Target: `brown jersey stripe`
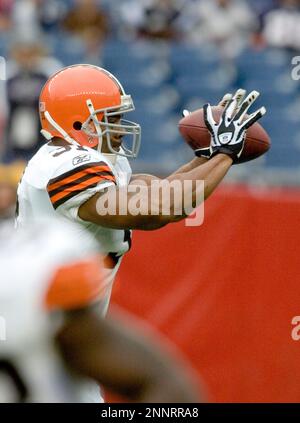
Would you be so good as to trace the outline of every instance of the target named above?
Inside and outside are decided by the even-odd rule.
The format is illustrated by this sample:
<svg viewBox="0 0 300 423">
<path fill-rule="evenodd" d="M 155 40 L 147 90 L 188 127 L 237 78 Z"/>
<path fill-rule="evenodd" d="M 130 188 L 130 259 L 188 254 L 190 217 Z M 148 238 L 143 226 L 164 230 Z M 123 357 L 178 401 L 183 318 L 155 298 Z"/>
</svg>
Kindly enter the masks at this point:
<svg viewBox="0 0 300 423">
<path fill-rule="evenodd" d="M 63 190 L 56 194 L 50 197 L 52 202 L 53 203 L 67 195 L 72 192 L 80 192 L 91 187 L 89 186 L 99 182 L 102 181 L 110 181 L 115 182 L 115 181 L 114 177 L 108 176 L 96 176 L 98 175 L 94 176 L 94 177 L 77 184 L 73 186 Z"/>
<path fill-rule="evenodd" d="M 90 162 L 74 168 L 50 180 L 49 183 L 50 184 L 54 183 L 71 175 L 78 172 L 79 171 L 84 170 L 90 167 L 99 166 L 108 166 L 107 163 L 106 163 L 102 161 L 98 161 L 96 162 Z"/>
<path fill-rule="evenodd" d="M 58 200 L 54 202 L 52 202 L 52 204 L 54 208 L 55 209 L 70 199 L 82 192 L 82 191 L 80 188 L 79 190 L 71 192 L 70 192 L 65 196 Z M 92 184 L 87 188 L 93 188 L 98 186 L 99 184 L 99 182 L 97 182 Z M 108 181 L 103 180 L 102 183 L 106 182 Z"/>
<path fill-rule="evenodd" d="M 75 186 L 90 179 L 94 178 L 98 176 L 99 176 L 99 180 L 100 180 L 106 177 L 114 178 L 114 177 L 111 172 L 100 172 L 98 171 L 94 173 L 87 173 L 86 175 L 84 171 L 84 176 L 81 177 L 70 182 L 66 184 L 64 184 L 55 189 L 50 190 L 48 191 L 49 195 L 51 198 L 55 195 L 63 191 L 66 191 Z"/>
<path fill-rule="evenodd" d="M 59 200 L 55 201 L 57 202 L 52 202 L 52 204 L 54 208 L 55 209 L 64 203 L 68 200 L 75 196 L 81 192 L 83 191 L 79 190 L 70 193 L 64 197 Z M 89 187 L 89 188 L 93 188 L 97 186 L 98 184 L 99 183 L 95 183 L 90 186 Z"/>
<path fill-rule="evenodd" d="M 48 182 L 47 189 L 49 191 L 55 190 L 57 188 L 63 185 L 73 181 L 82 177 L 86 174 L 101 172 L 108 172 L 112 175 L 113 175 L 110 168 L 106 165 L 104 166 L 98 163 L 98 164 L 91 166 L 91 164 L 90 164 L 83 169 L 82 170 L 82 166 L 79 167 L 73 170 L 71 175 L 70 173 L 67 177 L 66 174 L 60 175 L 59 177 L 52 179 Z M 66 172 L 69 173 L 71 172 Z"/>
</svg>

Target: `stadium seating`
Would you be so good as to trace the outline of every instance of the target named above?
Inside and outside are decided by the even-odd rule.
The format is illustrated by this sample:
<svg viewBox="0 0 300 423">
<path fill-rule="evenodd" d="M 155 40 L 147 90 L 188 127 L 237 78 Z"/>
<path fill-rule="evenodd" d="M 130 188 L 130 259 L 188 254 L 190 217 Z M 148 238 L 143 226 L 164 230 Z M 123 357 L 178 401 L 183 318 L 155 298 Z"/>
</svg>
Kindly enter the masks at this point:
<svg viewBox="0 0 300 423">
<path fill-rule="evenodd" d="M 178 133 L 176 124 L 180 118 L 180 113 L 183 108 L 197 109 L 207 102 L 216 104 L 225 92 L 234 92 L 240 85 L 249 90 L 258 89 L 262 95 L 256 106 L 266 105 L 269 114 L 262 121 L 272 140 L 272 148 L 261 163 L 266 169 L 271 168 L 294 169 L 300 167 L 298 156 L 300 148 L 300 119 L 292 105 L 299 104 L 300 89 L 298 83 L 291 78 L 290 55 L 284 51 L 272 49 L 258 50 L 246 49 L 233 64 L 223 63 L 214 48 L 194 47 L 181 44 L 152 43 L 148 41 L 140 41 L 134 44 L 113 38 L 105 44 L 101 59 L 102 65 L 115 74 L 122 82 L 126 91 L 131 94 L 135 102 L 136 110 L 130 118 L 139 122 L 142 127 L 142 147 L 135 167 L 151 165 L 165 171 L 177 162 L 180 163 L 185 147 Z M 56 56 L 67 65 L 79 61 L 83 51 L 80 41 L 61 36 L 55 43 L 54 49 Z"/>
<path fill-rule="evenodd" d="M 187 108 L 193 110 L 208 102 L 215 105 L 226 92 L 233 92 L 240 87 L 250 90 L 256 89 L 262 93 L 261 97 L 257 102 L 256 107 L 264 105 L 268 108 L 268 114 L 262 121 L 272 140 L 272 149 L 261 163 L 265 169 L 272 168 L 283 169 L 300 168 L 299 154 L 300 120 L 300 83 L 292 79 L 291 54 L 287 51 L 269 48 L 261 49 L 246 48 L 233 62 L 224 61 L 216 48 L 210 45 L 204 46 L 191 45 L 178 42 L 152 41 L 139 39 L 134 41 L 121 39 L 114 31 L 99 52 L 98 64 L 106 68 L 119 78 L 127 92 L 132 95 L 137 109 L 129 119 L 139 121 L 143 130 L 143 146 L 139 157 L 136 161 L 136 166 L 154 163 L 163 172 L 167 167 L 166 162 L 168 158 L 170 167 L 176 161 L 173 157 L 176 151 L 180 151 L 179 162 L 185 147 L 178 133 L 176 125 L 181 116 L 182 109 Z M 86 54 L 83 43 L 80 39 L 72 37 L 61 31 L 48 35 L 53 54 L 66 65 L 92 60 Z M 0 55 L 7 56 L 8 41 L 3 34 L 0 38 Z M 270 1 L 256 0 L 250 3 L 258 10 L 262 10 Z M 103 2 L 104 7 L 108 9 L 113 6 L 108 0 Z"/>
</svg>

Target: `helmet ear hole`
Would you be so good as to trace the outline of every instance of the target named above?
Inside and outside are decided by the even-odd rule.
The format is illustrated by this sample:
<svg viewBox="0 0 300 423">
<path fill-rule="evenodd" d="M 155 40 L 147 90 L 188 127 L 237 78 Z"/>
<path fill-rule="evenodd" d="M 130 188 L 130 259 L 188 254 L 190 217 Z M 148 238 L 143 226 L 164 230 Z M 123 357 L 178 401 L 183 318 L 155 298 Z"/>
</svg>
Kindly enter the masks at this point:
<svg viewBox="0 0 300 423">
<path fill-rule="evenodd" d="M 73 128 L 76 130 L 81 130 L 82 128 L 82 123 L 78 121 L 77 121 L 73 123 Z"/>
</svg>

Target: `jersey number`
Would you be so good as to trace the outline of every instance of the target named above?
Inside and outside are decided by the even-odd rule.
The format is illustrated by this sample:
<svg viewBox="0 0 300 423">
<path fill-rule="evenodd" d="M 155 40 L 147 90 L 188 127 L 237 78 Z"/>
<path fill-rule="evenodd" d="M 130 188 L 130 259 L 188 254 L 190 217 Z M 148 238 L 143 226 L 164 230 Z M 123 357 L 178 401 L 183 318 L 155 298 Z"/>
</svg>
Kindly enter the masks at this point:
<svg viewBox="0 0 300 423">
<path fill-rule="evenodd" d="M 58 147 L 58 149 L 59 151 L 53 154 L 53 157 L 57 157 L 66 152 L 70 151 L 75 146 L 71 145 L 68 144 L 63 146 Z M 81 146 L 76 146 L 76 149 L 80 151 L 88 151 L 87 149 Z"/>
</svg>

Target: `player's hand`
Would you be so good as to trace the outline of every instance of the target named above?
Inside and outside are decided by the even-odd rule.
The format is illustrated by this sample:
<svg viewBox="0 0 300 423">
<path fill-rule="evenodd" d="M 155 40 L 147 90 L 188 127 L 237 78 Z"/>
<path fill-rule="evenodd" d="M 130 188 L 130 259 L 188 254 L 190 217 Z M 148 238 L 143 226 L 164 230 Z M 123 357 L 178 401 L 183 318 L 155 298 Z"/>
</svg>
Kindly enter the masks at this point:
<svg viewBox="0 0 300 423">
<path fill-rule="evenodd" d="M 246 93 L 247 92 L 243 89 L 238 89 L 234 95 L 230 93 L 225 94 L 222 99 L 217 106 L 225 108 L 233 98 L 234 97 L 236 98 L 237 102 L 237 108 L 241 105 Z M 195 150 L 195 155 L 198 157 L 203 157 L 209 159 L 211 155 L 211 149 L 212 148 L 208 147 L 207 148 L 203 148 Z M 184 117 L 192 113 L 187 110 L 183 110 L 182 114 L 183 116 Z"/>
<path fill-rule="evenodd" d="M 225 96 L 222 101 L 225 106 L 225 108 L 219 123 L 215 122 L 210 104 L 207 104 L 203 107 L 205 123 L 212 136 L 210 147 L 203 149 L 199 149 L 195 151 L 196 155 L 210 158 L 217 154 L 221 153 L 229 155 L 234 160 L 240 157 L 242 153 L 246 136 L 246 131 L 266 113 L 265 107 L 260 108 L 259 110 L 253 113 L 245 120 L 244 119 L 247 112 L 260 94 L 256 91 L 252 91 L 244 101 L 245 94 L 244 90 L 238 90 L 236 94 L 231 98 Z"/>
<path fill-rule="evenodd" d="M 225 108 L 234 97 L 237 101 L 237 108 L 241 106 L 246 94 L 246 90 L 242 89 L 238 89 L 234 95 L 230 93 L 225 94 L 224 96 L 218 105 L 219 106 Z"/>
<path fill-rule="evenodd" d="M 225 108 L 232 99 L 233 97 L 233 95 L 229 93 L 228 93 L 224 95 L 222 99 L 219 103 L 218 106 L 223 107 Z M 239 106 L 244 98 L 246 93 L 246 91 L 242 89 L 239 89 L 235 94 L 236 100 L 237 98 L 238 106 Z M 191 113 L 189 110 L 185 109 L 182 112 L 182 117 L 185 117 L 191 114 Z"/>
</svg>

